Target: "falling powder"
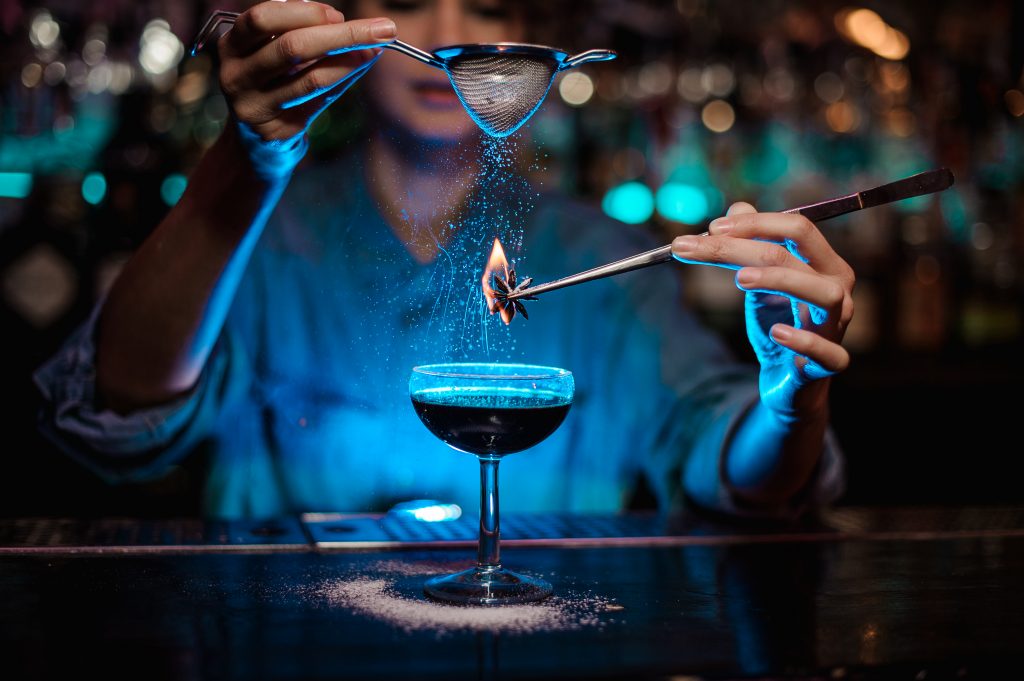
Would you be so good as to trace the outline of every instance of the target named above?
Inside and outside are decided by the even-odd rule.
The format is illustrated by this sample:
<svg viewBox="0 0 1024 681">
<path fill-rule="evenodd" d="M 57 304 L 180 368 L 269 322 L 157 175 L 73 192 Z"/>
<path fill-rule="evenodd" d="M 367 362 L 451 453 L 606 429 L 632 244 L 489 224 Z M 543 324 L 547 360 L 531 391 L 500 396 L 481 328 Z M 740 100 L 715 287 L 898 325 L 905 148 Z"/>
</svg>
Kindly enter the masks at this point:
<svg viewBox="0 0 1024 681">
<path fill-rule="evenodd" d="M 499 318 L 489 314 L 480 284 L 481 276 L 494 239 L 498 238 L 507 249 L 509 258 L 520 265 L 523 256 L 525 226 L 540 194 L 521 172 L 521 166 L 532 152 L 526 144 L 514 138 L 485 138 L 479 144 L 466 149 L 466 155 L 452 161 L 476 164 L 476 170 L 470 181 L 472 186 L 451 188 L 452 196 L 437 196 L 438 204 L 447 205 L 460 190 L 468 190 L 461 212 L 436 234 L 429 220 L 412 215 L 418 239 L 436 244 L 439 251 L 427 286 L 420 288 L 398 287 L 399 295 L 414 296 L 420 300 L 427 340 L 421 349 L 430 354 L 422 357 L 422 361 L 486 361 L 498 357 L 507 361 L 517 357 L 516 338 Z M 538 162 L 535 158 L 531 166 L 534 170 Z"/>
<path fill-rule="evenodd" d="M 406 632 L 431 630 L 439 636 L 458 631 L 485 631 L 517 634 L 599 628 L 613 622 L 606 614 L 622 609 L 608 598 L 587 594 L 558 595 L 539 603 L 502 606 L 457 606 L 430 601 L 416 588 L 406 589 L 401 587 L 400 582 L 414 583 L 418 587 L 423 581 L 408 579 L 453 571 L 451 567 L 433 563 L 404 563 L 400 561 L 381 561 L 361 570 L 352 576 L 328 580 L 318 585 L 311 595 L 333 607 L 346 608 L 360 615 L 387 623 Z"/>
</svg>

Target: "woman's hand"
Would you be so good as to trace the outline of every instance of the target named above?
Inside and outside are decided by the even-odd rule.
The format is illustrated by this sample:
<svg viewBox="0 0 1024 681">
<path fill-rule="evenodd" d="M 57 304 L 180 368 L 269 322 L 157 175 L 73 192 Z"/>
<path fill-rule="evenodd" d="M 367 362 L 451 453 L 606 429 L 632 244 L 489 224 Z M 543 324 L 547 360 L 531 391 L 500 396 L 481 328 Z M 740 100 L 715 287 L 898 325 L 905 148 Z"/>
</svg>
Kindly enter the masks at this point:
<svg viewBox="0 0 1024 681">
<path fill-rule="evenodd" d="M 221 61 L 219 77 L 222 89 L 236 120 L 265 142 L 290 140 L 303 133 L 318 114 L 344 93 L 374 62 L 380 51 L 373 47 L 394 41 L 397 34 L 395 23 L 385 18 L 346 21 L 339 11 L 323 3 L 273 0 L 255 5 L 238 17 L 233 28 L 218 40 Z"/>
<path fill-rule="evenodd" d="M 827 377 L 848 367 L 849 355 L 840 343 L 853 315 L 852 293 L 855 281 L 853 269 L 835 252 L 814 224 L 798 214 L 757 213 L 751 205 L 739 202 L 731 207 L 726 217 L 711 222 L 708 236 L 684 236 L 673 240 L 672 254 L 681 261 L 737 268 L 736 285 L 745 292 L 747 334 L 761 365 L 760 388 L 762 402 L 776 415 L 787 421 L 824 417 L 827 407 Z"/>
</svg>

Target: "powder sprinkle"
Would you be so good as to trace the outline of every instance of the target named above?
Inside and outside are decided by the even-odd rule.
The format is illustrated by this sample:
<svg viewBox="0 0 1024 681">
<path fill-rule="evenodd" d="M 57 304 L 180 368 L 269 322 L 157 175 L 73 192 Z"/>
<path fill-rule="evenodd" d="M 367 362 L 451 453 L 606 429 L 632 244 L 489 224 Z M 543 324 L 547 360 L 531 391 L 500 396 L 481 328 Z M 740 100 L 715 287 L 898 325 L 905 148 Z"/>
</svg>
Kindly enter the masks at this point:
<svg viewBox="0 0 1024 681">
<path fill-rule="evenodd" d="M 457 631 L 502 633 L 516 635 L 590 628 L 602 628 L 613 621 L 606 613 L 620 611 L 610 599 L 590 594 L 558 595 L 539 603 L 478 607 L 445 604 L 429 600 L 419 588 L 423 582 L 418 578 L 452 571 L 451 567 L 435 563 L 408 563 L 392 560 L 374 563 L 354 574 L 324 581 L 313 590 L 313 595 L 333 607 L 345 608 L 362 616 L 388 624 L 405 632 L 432 631 L 440 637 Z"/>
</svg>

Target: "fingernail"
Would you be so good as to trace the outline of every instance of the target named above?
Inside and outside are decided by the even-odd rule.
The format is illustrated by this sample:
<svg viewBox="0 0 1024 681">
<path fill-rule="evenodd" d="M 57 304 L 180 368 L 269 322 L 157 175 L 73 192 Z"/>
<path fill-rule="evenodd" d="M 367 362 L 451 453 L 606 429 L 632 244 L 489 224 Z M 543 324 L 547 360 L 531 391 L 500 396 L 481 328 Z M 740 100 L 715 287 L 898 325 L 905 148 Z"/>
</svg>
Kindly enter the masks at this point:
<svg viewBox="0 0 1024 681">
<path fill-rule="evenodd" d="M 788 341 L 792 335 L 792 330 L 790 327 L 780 324 L 776 324 L 771 329 L 770 333 L 773 338 L 780 341 Z"/>
<path fill-rule="evenodd" d="M 709 226 L 709 230 L 718 234 L 723 234 L 729 232 L 733 227 L 733 221 L 727 217 L 721 217 L 712 221 Z"/>
<path fill-rule="evenodd" d="M 756 284 L 761 278 L 761 273 L 758 269 L 744 268 L 739 271 L 737 275 L 737 280 L 740 285 L 749 286 Z"/>
<path fill-rule="evenodd" d="M 397 33 L 397 28 L 395 23 L 389 19 L 378 19 L 371 23 L 370 30 L 372 36 L 377 39 L 390 39 L 396 37 Z"/>
<path fill-rule="evenodd" d="M 672 251 L 677 254 L 684 253 L 688 253 L 696 250 L 698 244 L 697 240 L 699 237 L 688 235 L 675 238 L 672 245 Z"/>
<path fill-rule="evenodd" d="M 328 18 L 329 22 L 334 23 L 344 23 L 344 16 L 341 12 L 334 8 L 328 8 L 327 13 Z"/>
</svg>

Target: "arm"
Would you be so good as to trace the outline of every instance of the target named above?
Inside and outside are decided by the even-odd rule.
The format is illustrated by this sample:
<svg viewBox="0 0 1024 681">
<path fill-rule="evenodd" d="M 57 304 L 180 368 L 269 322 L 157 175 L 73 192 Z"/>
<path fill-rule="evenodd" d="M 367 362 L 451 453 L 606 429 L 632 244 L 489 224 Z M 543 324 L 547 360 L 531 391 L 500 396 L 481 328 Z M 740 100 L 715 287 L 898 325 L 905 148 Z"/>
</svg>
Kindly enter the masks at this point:
<svg viewBox="0 0 1024 681">
<path fill-rule="evenodd" d="M 371 66 L 377 55 L 365 48 L 394 39 L 395 27 L 389 19 L 372 19 L 346 22 L 338 11 L 323 4 L 266 2 L 247 10 L 218 44 L 221 56 L 220 79 L 232 113 L 232 121 L 197 167 L 181 200 L 128 263 L 107 298 L 98 324 L 96 353 L 98 397 L 104 405 L 120 413 L 174 400 L 195 386 L 223 324 L 240 279 L 259 236 L 305 149 L 304 133 L 314 118 L 339 96 Z"/>
<path fill-rule="evenodd" d="M 799 215 L 757 213 L 747 204 L 735 204 L 727 217 L 712 222 L 709 237 L 682 237 L 673 242 L 673 254 L 682 261 L 717 265 L 737 269 L 737 286 L 746 293 L 747 332 L 760 363 L 759 399 L 726 436 L 724 460 L 718 469 L 724 485 L 743 501 L 761 507 L 782 507 L 804 489 L 820 465 L 827 429 L 829 376 L 848 367 L 849 355 L 839 344 L 853 314 L 852 292 L 855 279 L 852 269 L 832 249 L 814 225 Z"/>
</svg>

